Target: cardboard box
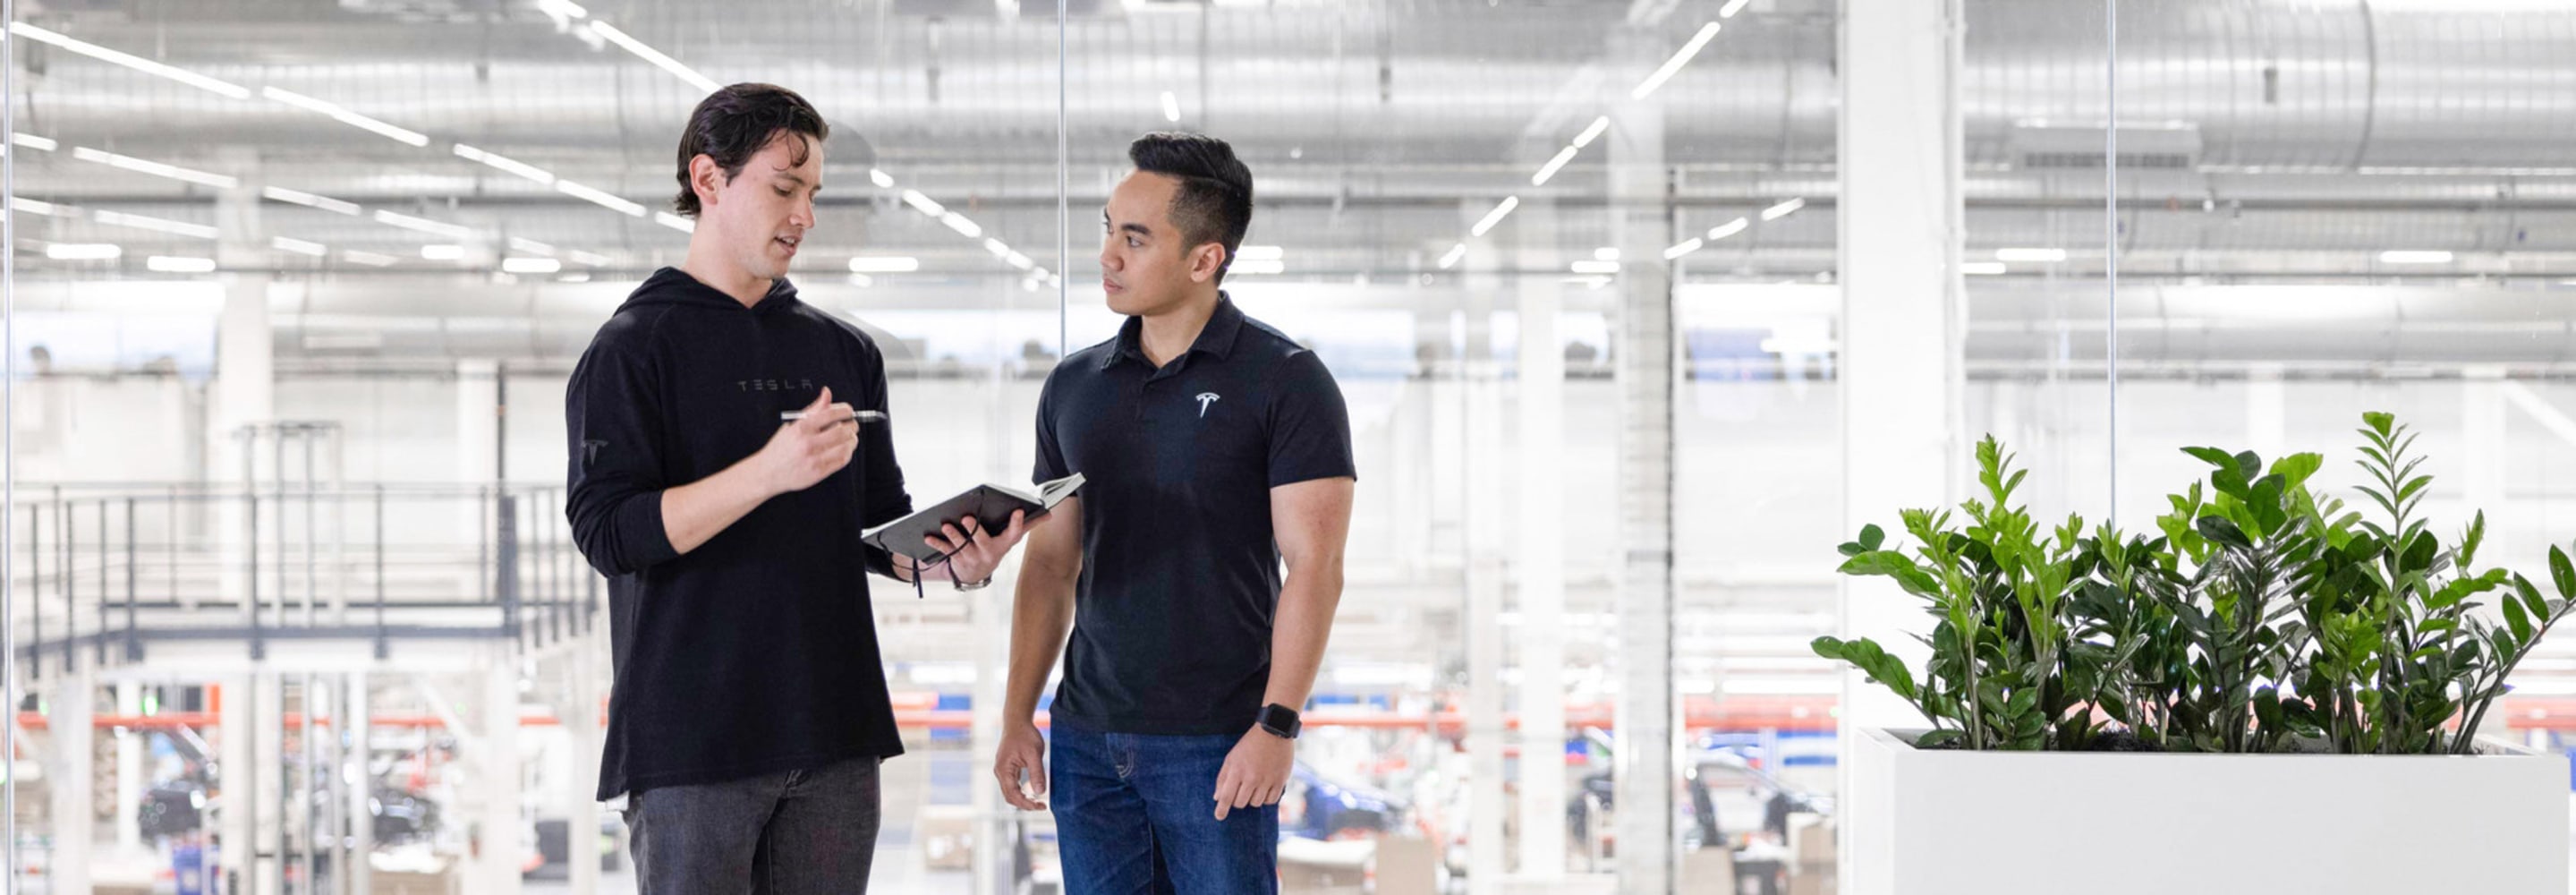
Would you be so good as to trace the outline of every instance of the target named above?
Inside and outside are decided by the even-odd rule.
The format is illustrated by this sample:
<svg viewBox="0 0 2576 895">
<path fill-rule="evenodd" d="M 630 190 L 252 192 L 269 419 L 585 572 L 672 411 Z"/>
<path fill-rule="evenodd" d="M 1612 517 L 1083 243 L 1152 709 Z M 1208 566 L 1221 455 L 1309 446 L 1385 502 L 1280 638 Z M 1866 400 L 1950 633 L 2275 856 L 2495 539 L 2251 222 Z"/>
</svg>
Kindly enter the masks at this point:
<svg viewBox="0 0 2576 895">
<path fill-rule="evenodd" d="M 1789 844 L 1793 862 L 1800 864 L 1831 864 L 1837 861 L 1836 827 L 1830 818 L 1806 817 L 1793 820 L 1789 832 Z"/>
<path fill-rule="evenodd" d="M 1724 848 L 1705 848 L 1684 852 L 1680 858 L 1679 875 L 1676 891 L 1682 895 L 1735 895 L 1738 891 L 1735 864 L 1732 851 Z"/>
<path fill-rule="evenodd" d="M 1376 895 L 1438 895 L 1438 866 L 1440 858 L 1438 845 L 1426 839 L 1409 837 L 1386 837 L 1378 840 L 1374 856 Z"/>
</svg>

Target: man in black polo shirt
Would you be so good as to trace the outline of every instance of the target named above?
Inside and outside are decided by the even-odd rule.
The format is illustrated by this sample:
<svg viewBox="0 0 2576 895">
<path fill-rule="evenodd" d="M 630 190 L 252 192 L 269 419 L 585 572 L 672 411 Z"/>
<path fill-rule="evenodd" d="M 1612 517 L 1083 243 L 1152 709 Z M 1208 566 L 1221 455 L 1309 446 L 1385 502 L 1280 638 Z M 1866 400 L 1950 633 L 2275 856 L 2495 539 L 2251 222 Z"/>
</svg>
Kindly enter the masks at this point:
<svg viewBox="0 0 2576 895">
<path fill-rule="evenodd" d="M 784 274 L 813 218 L 828 126 L 796 93 L 757 83 L 717 90 L 697 107 L 678 148 L 678 212 L 697 219 L 683 266 L 657 271 L 604 324 L 572 374 L 565 399 L 570 453 L 568 513 L 579 549 L 608 578 L 615 679 L 598 797 L 625 796 L 641 893 L 839 895 L 865 891 L 879 823 L 879 760 L 902 752 L 875 640 L 866 574 L 979 587 L 1023 533 L 1020 518 L 994 536 L 955 530 L 932 540 L 952 561 L 923 569 L 862 543 L 861 531 L 912 511 L 886 423 L 856 421 L 854 407 L 884 412 L 888 387 L 879 349 L 855 326 L 800 301 Z"/>
<path fill-rule="evenodd" d="M 1104 212 L 1103 283 L 1110 308 L 1129 317 L 1117 338 L 1067 356 L 1048 379 L 1038 407 L 1036 479 L 1044 481 L 1079 472 L 1087 484 L 1054 512 L 1065 519 L 1032 531 L 1018 588 L 1003 737 L 994 772 L 1007 802 L 1040 811 L 1050 790 L 1067 895 L 1242 895 L 1276 890 L 1277 805 L 1292 773 L 1298 717 L 1316 675 L 1338 599 L 1355 477 L 1346 407 L 1334 380 L 1313 352 L 1239 311 L 1219 287 L 1252 217 L 1251 175 L 1225 142 L 1201 135 L 1153 134 L 1129 147 L 1136 170 L 1116 187 Z M 1062 648 L 1066 657 L 1049 750 L 1033 722 L 1040 691 Z"/>
</svg>

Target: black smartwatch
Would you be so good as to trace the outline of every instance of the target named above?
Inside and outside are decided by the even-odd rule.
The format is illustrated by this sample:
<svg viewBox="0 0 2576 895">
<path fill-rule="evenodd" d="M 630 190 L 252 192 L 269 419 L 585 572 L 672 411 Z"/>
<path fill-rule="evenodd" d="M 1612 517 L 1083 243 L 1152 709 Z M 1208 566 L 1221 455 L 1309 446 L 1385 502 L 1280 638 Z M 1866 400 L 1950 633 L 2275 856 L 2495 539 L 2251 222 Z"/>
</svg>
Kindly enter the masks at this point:
<svg viewBox="0 0 2576 895">
<path fill-rule="evenodd" d="M 1293 740 L 1297 738 L 1301 728 L 1298 712 L 1277 704 L 1269 704 L 1262 707 L 1256 717 L 1256 723 L 1259 728 L 1282 739 Z"/>
</svg>

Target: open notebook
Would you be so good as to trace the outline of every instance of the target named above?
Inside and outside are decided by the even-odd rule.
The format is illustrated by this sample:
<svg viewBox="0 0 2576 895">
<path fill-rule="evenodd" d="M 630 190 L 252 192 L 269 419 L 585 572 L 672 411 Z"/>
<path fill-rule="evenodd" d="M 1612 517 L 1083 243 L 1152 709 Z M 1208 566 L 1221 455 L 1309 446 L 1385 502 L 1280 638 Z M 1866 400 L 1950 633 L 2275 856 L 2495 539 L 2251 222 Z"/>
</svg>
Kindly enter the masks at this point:
<svg viewBox="0 0 2576 895">
<path fill-rule="evenodd" d="M 1034 495 L 1018 489 L 990 484 L 981 485 L 864 533 L 863 541 L 868 545 L 910 556 L 925 565 L 938 563 L 945 555 L 926 544 L 924 539 L 947 523 L 962 521 L 971 515 L 979 521 L 985 533 L 998 533 L 1008 526 L 1013 511 L 1025 511 L 1030 522 L 1050 511 L 1064 499 L 1074 494 L 1086 480 L 1078 473 L 1040 485 Z"/>
</svg>

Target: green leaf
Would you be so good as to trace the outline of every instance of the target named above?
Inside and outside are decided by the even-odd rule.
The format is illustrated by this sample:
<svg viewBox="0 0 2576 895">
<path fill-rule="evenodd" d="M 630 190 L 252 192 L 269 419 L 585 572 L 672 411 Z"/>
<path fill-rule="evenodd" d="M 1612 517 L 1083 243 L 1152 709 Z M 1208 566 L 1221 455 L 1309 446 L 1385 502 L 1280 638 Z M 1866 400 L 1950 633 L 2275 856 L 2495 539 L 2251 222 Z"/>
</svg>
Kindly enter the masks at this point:
<svg viewBox="0 0 2576 895">
<path fill-rule="evenodd" d="M 2523 607 L 2513 600 L 2502 601 L 2504 616 L 2517 641 L 2528 642 L 2532 635 L 2532 624 Z"/>
<path fill-rule="evenodd" d="M 2566 552 L 2558 546 L 2551 546 L 2548 562 L 2552 581 L 2562 598 L 2576 597 L 2576 566 L 2571 566 L 2570 560 Z"/>
<path fill-rule="evenodd" d="M 1881 527 L 1875 524 L 1865 525 L 1860 534 L 1858 542 L 1866 551 L 1878 551 L 1884 542 L 1885 532 Z"/>
<path fill-rule="evenodd" d="M 2271 474 L 2280 476 L 2286 484 L 2294 488 L 2303 484 L 2316 472 L 2320 470 L 2324 462 L 2322 455 L 2315 453 L 2300 453 L 2277 459 L 2271 468 Z"/>
<path fill-rule="evenodd" d="M 1831 660 L 1845 660 L 1846 642 L 1831 636 L 1821 636 L 1814 639 L 1811 643 L 1811 648 L 1818 656 Z"/>
<path fill-rule="evenodd" d="M 2263 467 L 2259 456 L 2250 450 L 2235 455 L 2233 459 L 2239 475 L 2247 480 L 2251 480 L 2261 476 Z"/>
<path fill-rule="evenodd" d="M 2184 447 L 2182 452 L 2202 460 L 2219 469 L 2233 469 L 2237 467 L 2237 462 L 2233 455 L 2215 447 Z"/>
<path fill-rule="evenodd" d="M 2237 549 L 2252 549 L 2253 543 L 2235 523 L 2216 515 L 2200 517 L 2196 522 L 2198 533 L 2210 540 Z"/>
<path fill-rule="evenodd" d="M 1954 744 L 1964 735 L 1961 730 L 1944 728 L 1930 731 L 1918 737 L 1914 744 L 1917 749 L 1939 748 Z"/>
<path fill-rule="evenodd" d="M 2383 412 L 2366 412 L 2363 416 L 2365 424 L 2382 438 L 2388 437 L 2394 424 L 2394 415 Z"/>
</svg>

